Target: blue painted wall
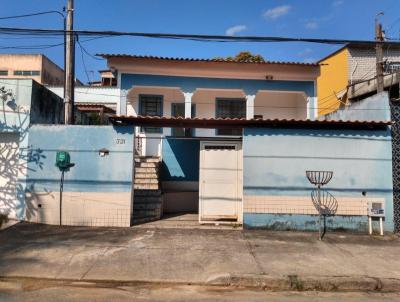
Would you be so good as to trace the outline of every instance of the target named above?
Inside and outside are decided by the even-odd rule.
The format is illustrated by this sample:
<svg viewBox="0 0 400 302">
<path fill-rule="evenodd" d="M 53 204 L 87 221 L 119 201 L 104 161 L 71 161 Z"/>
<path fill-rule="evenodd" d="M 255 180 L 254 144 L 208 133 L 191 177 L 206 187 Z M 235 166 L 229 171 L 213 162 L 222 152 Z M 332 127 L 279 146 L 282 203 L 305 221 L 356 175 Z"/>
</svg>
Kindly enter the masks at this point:
<svg viewBox="0 0 400 302">
<path fill-rule="evenodd" d="M 243 143 L 244 171 L 244 195 L 295 196 L 310 196 L 310 192 L 313 188 L 305 176 L 305 170 L 328 170 L 333 171 L 333 178 L 325 188 L 336 197 L 344 196 L 349 197 L 362 197 L 362 191 L 367 192 L 367 197 L 381 197 L 385 198 L 386 213 L 385 228 L 388 232 L 393 230 L 392 166 L 391 157 L 391 135 L 390 130 L 341 130 L 251 129 L 245 129 Z M 254 214 L 244 213 L 244 223 L 246 227 L 260 227 L 282 229 L 293 229 L 312 230 L 316 229 L 316 217 L 309 215 Z M 367 217 L 347 216 L 339 217 L 328 218 L 328 227 L 366 231 Z"/>
<path fill-rule="evenodd" d="M 163 140 L 162 157 L 163 160 L 162 165 L 162 181 L 199 181 L 199 160 L 200 144 L 199 140 L 193 139 L 182 139 L 166 138 Z"/>
<path fill-rule="evenodd" d="M 56 151 L 68 151 L 75 166 L 65 173 L 65 180 L 64 191 L 75 192 L 131 192 L 132 180 L 133 154 L 133 127 L 93 126 L 53 126 L 35 125 L 30 128 L 28 157 L 29 156 L 27 183 L 27 191 L 37 191 L 42 192 L 59 190 L 60 171 L 55 165 Z M 110 150 L 109 156 L 101 157 L 98 151 L 103 148 Z"/>
</svg>

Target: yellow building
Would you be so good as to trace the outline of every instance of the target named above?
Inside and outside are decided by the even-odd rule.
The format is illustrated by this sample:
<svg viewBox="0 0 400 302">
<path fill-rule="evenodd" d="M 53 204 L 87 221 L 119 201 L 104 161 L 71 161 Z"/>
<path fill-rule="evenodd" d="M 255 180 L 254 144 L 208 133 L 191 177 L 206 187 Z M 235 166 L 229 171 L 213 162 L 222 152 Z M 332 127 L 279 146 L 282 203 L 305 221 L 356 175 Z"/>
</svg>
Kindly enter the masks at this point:
<svg viewBox="0 0 400 302">
<path fill-rule="evenodd" d="M 352 43 L 346 45 L 325 57 L 318 62 L 320 65 L 320 75 L 317 80 L 318 111 L 318 115 L 324 115 L 336 110 L 342 104 L 346 104 L 348 100 L 349 96 L 348 92 L 353 92 L 353 96 L 355 92 L 347 89 L 357 83 L 370 81 L 374 79 L 376 75 L 376 58 L 374 45 L 369 45 L 357 43 Z M 384 59 L 386 70 L 386 74 L 389 74 L 400 66 L 400 45 L 393 43 L 388 43 L 384 48 Z"/>
<path fill-rule="evenodd" d="M 317 80 L 318 111 L 318 115 L 324 115 L 329 113 L 338 109 L 341 103 L 341 99 L 344 95 L 343 92 L 347 91 L 348 79 L 348 49 L 344 47 L 326 57 L 319 61 L 320 67 L 320 75 Z"/>
</svg>

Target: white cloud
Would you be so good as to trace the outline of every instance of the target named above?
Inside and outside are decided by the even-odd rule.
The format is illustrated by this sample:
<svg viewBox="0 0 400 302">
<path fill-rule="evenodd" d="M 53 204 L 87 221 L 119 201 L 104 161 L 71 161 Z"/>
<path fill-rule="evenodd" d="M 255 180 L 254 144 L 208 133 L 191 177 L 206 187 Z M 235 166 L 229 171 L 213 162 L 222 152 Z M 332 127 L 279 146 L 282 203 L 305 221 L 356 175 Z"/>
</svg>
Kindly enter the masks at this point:
<svg viewBox="0 0 400 302">
<path fill-rule="evenodd" d="M 344 0 L 337 0 L 332 2 L 332 6 L 335 7 L 341 6 L 344 2 Z"/>
<path fill-rule="evenodd" d="M 309 21 L 305 23 L 305 27 L 308 29 L 316 29 L 320 26 L 319 25 L 317 21 Z"/>
<path fill-rule="evenodd" d="M 292 7 L 289 5 L 282 5 L 266 10 L 263 15 L 265 18 L 274 20 L 287 14 L 288 14 Z"/>
<path fill-rule="evenodd" d="M 225 33 L 228 36 L 233 36 L 237 34 L 246 30 L 247 30 L 247 26 L 245 25 L 236 25 L 234 26 L 233 26 L 227 29 Z"/>
</svg>

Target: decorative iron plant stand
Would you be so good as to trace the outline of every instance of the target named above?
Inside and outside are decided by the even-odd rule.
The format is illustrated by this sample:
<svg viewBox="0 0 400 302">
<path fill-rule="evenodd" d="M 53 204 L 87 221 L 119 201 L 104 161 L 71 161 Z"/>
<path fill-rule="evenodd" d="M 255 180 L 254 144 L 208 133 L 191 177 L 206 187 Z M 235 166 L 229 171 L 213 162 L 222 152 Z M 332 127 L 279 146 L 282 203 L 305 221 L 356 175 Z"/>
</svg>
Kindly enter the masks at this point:
<svg viewBox="0 0 400 302">
<path fill-rule="evenodd" d="M 332 171 L 306 171 L 306 175 L 311 184 L 314 184 L 317 188 L 311 191 L 311 198 L 315 208 L 319 214 L 319 239 L 322 240 L 326 232 L 326 217 L 335 215 L 337 211 L 338 205 L 337 201 L 332 194 L 325 190 L 320 188 L 325 185 L 332 179 L 333 173 Z"/>
</svg>

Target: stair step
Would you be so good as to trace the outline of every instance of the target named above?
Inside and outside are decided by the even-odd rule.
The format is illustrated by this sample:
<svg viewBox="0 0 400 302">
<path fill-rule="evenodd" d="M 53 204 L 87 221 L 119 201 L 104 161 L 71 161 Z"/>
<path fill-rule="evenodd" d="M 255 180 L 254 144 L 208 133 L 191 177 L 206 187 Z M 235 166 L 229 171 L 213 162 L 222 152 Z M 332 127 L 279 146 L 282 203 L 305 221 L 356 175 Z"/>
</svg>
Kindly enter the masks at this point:
<svg viewBox="0 0 400 302">
<path fill-rule="evenodd" d="M 134 209 L 133 214 L 134 219 L 135 217 L 139 218 L 142 217 L 146 217 L 150 216 L 159 217 L 161 216 L 161 208 L 155 209 Z"/>
<path fill-rule="evenodd" d="M 134 195 L 134 203 L 137 204 L 157 203 L 162 203 L 162 199 L 163 200 L 161 195 L 157 196 L 138 196 Z"/>
<path fill-rule="evenodd" d="M 134 186 L 134 190 L 159 190 L 159 186 L 158 182 L 157 184 L 141 184 L 135 183 Z"/>
<path fill-rule="evenodd" d="M 134 183 L 137 184 L 157 184 L 157 186 L 159 182 L 158 179 L 144 178 L 135 178 Z"/>
<path fill-rule="evenodd" d="M 135 160 L 135 162 L 140 163 L 158 163 L 160 162 L 160 158 L 158 157 L 136 157 Z"/>
<path fill-rule="evenodd" d="M 135 203 L 134 201 L 133 210 L 134 213 L 139 210 L 161 210 L 162 206 L 162 204 L 161 202 L 157 203 Z"/>
<path fill-rule="evenodd" d="M 155 197 L 161 197 L 161 190 L 157 189 L 135 189 L 134 192 L 134 196 L 135 198 L 140 197 L 150 197 L 148 196 Z"/>
<path fill-rule="evenodd" d="M 138 173 L 156 173 L 157 175 L 158 171 L 158 168 L 156 167 L 136 167 L 135 170 L 135 174 Z"/>
<path fill-rule="evenodd" d="M 135 168 L 156 168 L 158 167 L 158 163 L 150 162 L 135 162 Z"/>
<path fill-rule="evenodd" d="M 140 172 L 136 171 L 135 175 L 135 179 L 158 179 L 158 175 L 155 173 L 150 173 Z"/>
</svg>

